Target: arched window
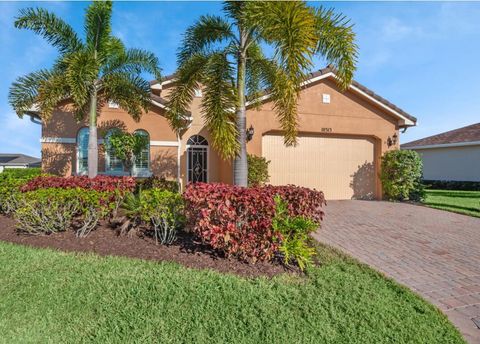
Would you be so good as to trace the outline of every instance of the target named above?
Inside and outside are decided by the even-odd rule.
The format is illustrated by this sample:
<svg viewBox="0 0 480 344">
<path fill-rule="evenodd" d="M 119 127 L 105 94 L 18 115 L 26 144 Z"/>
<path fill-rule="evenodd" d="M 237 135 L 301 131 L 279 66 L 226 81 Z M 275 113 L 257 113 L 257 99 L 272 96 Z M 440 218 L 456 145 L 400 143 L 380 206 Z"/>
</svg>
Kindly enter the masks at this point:
<svg viewBox="0 0 480 344">
<path fill-rule="evenodd" d="M 203 136 L 197 135 L 193 135 L 187 142 L 187 176 L 188 182 L 208 182 L 208 142 Z"/>
<path fill-rule="evenodd" d="M 149 171 L 150 157 L 150 140 L 148 132 L 144 130 L 138 130 L 133 133 L 136 135 L 140 135 L 145 137 L 147 142 L 147 145 L 135 159 L 135 172 L 142 172 Z"/>
<path fill-rule="evenodd" d="M 108 144 L 109 137 L 118 129 L 109 129 L 106 134 L 104 139 L 105 155 L 105 169 L 107 173 L 119 173 L 123 172 L 123 164 L 121 160 L 114 155 L 113 150 Z"/>
<path fill-rule="evenodd" d="M 88 173 L 88 152 L 89 130 L 87 127 L 83 127 L 78 131 L 77 138 L 77 174 L 81 175 Z"/>
</svg>

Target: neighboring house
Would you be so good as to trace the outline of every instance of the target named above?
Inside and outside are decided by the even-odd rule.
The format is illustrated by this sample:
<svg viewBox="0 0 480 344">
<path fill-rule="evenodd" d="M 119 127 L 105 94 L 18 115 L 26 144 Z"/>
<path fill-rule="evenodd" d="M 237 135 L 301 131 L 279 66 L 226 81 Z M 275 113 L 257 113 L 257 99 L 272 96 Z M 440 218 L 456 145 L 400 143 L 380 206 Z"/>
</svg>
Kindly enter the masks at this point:
<svg viewBox="0 0 480 344">
<path fill-rule="evenodd" d="M 400 147 L 403 149 L 409 149 L 417 151 L 422 157 L 424 169 L 424 180 L 431 180 L 456 181 L 480 181 L 480 123 L 471 125 L 439 134 L 404 144 Z"/>
<path fill-rule="evenodd" d="M 345 93 L 340 92 L 336 85 L 334 72 L 329 68 L 313 73 L 305 83 L 301 92 L 298 106 L 299 120 L 299 144 L 295 147 L 285 147 L 275 112 L 267 94 L 261 98 L 261 107 L 254 110 L 250 105 L 247 110 L 247 128 L 252 126 L 254 133 L 247 145 L 248 153 L 266 157 L 271 162 L 269 168 L 271 184 L 295 184 L 323 190 L 328 199 L 381 198 L 381 186 L 378 175 L 381 156 L 386 150 L 398 148 L 399 129 L 415 125 L 416 119 L 355 81 Z M 222 160 L 211 144 L 210 135 L 204 126 L 200 107 L 202 91 L 197 90 L 189 112 L 185 117 L 186 127 L 178 136 L 170 128 L 165 117 L 165 100 L 175 83 L 175 77 L 168 77 L 161 82 L 152 81 L 151 109 L 137 122 L 115 104 L 105 104 L 100 113 L 99 120 L 100 144 L 108 137 L 108 128 L 122 126 L 130 132 L 137 131 L 149 137 L 150 145 L 137 160 L 134 175 L 145 176 L 151 174 L 178 179 L 183 186 L 189 181 L 233 182 L 232 162 Z M 68 104 L 63 103 L 48 122 L 42 124 L 42 163 L 45 171 L 65 175 L 85 174 L 87 170 L 88 122 L 77 123 L 70 112 Z M 107 150 L 101 149 L 99 160 L 99 172 L 105 174 L 120 175 L 125 173 L 121 163 Z"/>
<path fill-rule="evenodd" d="M 41 167 L 41 160 L 37 158 L 22 154 L 4 154 L 0 153 L 0 174 L 6 168 L 20 168 Z"/>
</svg>

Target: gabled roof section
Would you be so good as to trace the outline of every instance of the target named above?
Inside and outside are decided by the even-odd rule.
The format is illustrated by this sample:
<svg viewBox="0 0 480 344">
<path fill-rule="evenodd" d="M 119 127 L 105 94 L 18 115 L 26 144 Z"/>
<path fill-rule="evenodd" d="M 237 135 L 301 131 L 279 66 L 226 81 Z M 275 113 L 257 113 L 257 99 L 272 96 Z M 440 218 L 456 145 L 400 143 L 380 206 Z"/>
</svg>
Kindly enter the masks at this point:
<svg viewBox="0 0 480 344">
<path fill-rule="evenodd" d="M 20 166 L 36 164 L 40 163 L 41 161 L 40 159 L 23 154 L 19 153 L 15 154 L 4 154 L 0 153 L 0 165 L 13 166 Z"/>
<path fill-rule="evenodd" d="M 352 91 L 369 100 L 385 110 L 392 115 L 398 118 L 400 127 L 416 126 L 417 119 L 392 103 L 377 94 L 365 86 L 353 80 L 349 88 Z M 337 79 L 336 71 L 333 67 L 329 66 L 319 70 L 310 74 L 307 80 L 303 82 L 302 87 L 306 88 L 312 86 L 317 81 L 328 78 Z M 262 101 L 269 98 L 268 89 L 260 99 Z M 252 105 L 253 101 L 247 103 Z"/>
<path fill-rule="evenodd" d="M 449 131 L 414 141 L 401 145 L 401 149 L 422 148 L 431 148 L 445 146 L 462 146 L 476 144 L 480 144 L 480 123 L 476 123 L 471 125 Z"/>
<path fill-rule="evenodd" d="M 415 126 L 417 121 L 416 118 L 374 92 L 365 86 L 353 80 L 349 89 L 352 91 L 369 100 L 388 112 L 390 114 L 398 118 L 400 127 L 404 127 Z M 302 87 L 310 87 L 317 81 L 326 78 L 330 78 L 337 79 L 336 70 L 331 66 L 319 70 L 310 74 L 308 78 L 302 85 Z M 152 88 L 161 89 L 163 85 L 169 84 L 175 81 L 176 74 L 172 74 L 163 78 L 162 82 L 155 80 L 151 82 Z M 266 101 L 270 96 L 268 90 L 265 90 L 259 101 Z M 254 101 L 247 102 L 247 106 L 252 105 Z"/>
</svg>

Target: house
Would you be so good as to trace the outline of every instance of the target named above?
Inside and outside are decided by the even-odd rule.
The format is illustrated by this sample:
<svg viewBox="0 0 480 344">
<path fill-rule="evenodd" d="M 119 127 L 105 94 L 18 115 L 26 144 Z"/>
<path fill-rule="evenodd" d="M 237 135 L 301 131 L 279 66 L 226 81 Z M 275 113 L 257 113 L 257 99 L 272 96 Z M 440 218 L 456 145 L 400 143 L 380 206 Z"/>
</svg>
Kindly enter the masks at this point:
<svg viewBox="0 0 480 344">
<path fill-rule="evenodd" d="M 262 96 L 260 108 L 254 109 L 251 105 L 247 109 L 247 127 L 251 127 L 254 133 L 247 145 L 247 152 L 270 159 L 269 171 L 271 184 L 295 184 L 323 190 L 328 199 L 381 198 L 381 186 L 378 175 L 381 156 L 385 151 L 398 148 L 399 129 L 415 126 L 416 119 L 402 110 L 357 82 L 353 82 L 349 89 L 343 93 L 336 86 L 334 70 L 327 68 L 311 74 L 303 86 L 298 104 L 299 122 L 298 146 L 294 147 L 284 147 L 279 124 L 268 94 Z M 138 176 L 158 175 L 168 178 L 177 178 L 182 185 L 192 181 L 202 181 L 231 183 L 233 179 L 232 162 L 222 160 L 210 143 L 210 135 L 204 126 L 200 109 L 202 90 L 197 90 L 188 115 L 186 128 L 178 135 L 171 130 L 164 116 L 166 110 L 165 99 L 176 82 L 173 76 L 160 81 L 151 82 L 151 109 L 137 122 L 114 103 L 106 104 L 101 110 L 98 123 L 100 145 L 108 138 L 109 128 L 119 127 L 148 136 L 150 144 L 137 160 L 133 173 Z M 71 113 L 68 103 L 62 103 L 49 121 L 42 124 L 42 164 L 46 172 L 64 175 L 77 175 L 87 173 L 88 130 L 87 122 L 77 123 Z M 99 153 L 99 172 L 105 174 L 120 175 L 125 173 L 120 161 L 104 148 Z"/>
<path fill-rule="evenodd" d="M 20 168 L 41 167 L 41 160 L 37 158 L 22 154 L 6 154 L 0 153 L 0 174 L 6 168 Z"/>
<path fill-rule="evenodd" d="M 480 181 L 480 123 L 471 125 L 403 144 L 400 148 L 405 149 L 416 150 L 422 156 L 424 171 L 424 179 L 431 181 L 437 180 L 446 181 Z"/>
</svg>

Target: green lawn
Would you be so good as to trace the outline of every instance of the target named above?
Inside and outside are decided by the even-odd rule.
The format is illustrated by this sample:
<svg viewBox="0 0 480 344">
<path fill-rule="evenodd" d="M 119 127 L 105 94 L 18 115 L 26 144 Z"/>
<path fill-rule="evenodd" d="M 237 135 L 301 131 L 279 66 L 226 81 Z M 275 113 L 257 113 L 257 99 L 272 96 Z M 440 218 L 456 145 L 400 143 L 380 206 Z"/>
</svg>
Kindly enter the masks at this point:
<svg viewBox="0 0 480 344">
<path fill-rule="evenodd" d="M 323 267 L 311 269 L 309 278 L 283 276 L 272 279 L 246 279 L 214 272 L 191 270 L 172 263 L 159 263 L 115 257 L 104 257 L 66 253 L 42 249 L 36 249 L 0 242 L 0 341 L 5 343 L 84 342 L 113 343 L 367 343 L 464 343 L 459 334 L 440 312 L 404 288 L 384 278 L 372 270 L 326 248 L 322 250 Z"/>
<path fill-rule="evenodd" d="M 451 211 L 473 216 L 480 217 L 480 191 L 463 191 L 441 190 L 427 190 L 427 196 L 424 204 L 431 207 L 439 209 Z"/>
</svg>

